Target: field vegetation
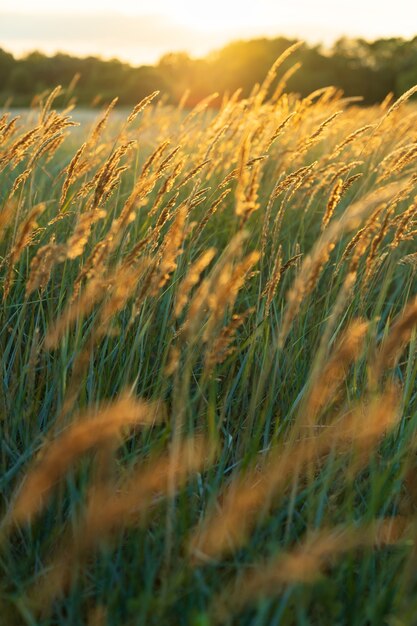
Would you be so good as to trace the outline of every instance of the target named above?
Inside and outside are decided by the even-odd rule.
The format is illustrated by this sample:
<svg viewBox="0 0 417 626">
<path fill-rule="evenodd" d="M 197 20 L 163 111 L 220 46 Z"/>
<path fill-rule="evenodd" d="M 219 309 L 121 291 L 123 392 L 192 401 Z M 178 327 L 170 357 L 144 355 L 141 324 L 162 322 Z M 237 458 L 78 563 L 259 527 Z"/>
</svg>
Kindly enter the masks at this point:
<svg viewBox="0 0 417 626">
<path fill-rule="evenodd" d="M 332 86 L 303 97 L 286 93 L 287 73 L 281 71 L 289 49 L 246 98 L 238 91 L 224 98 L 218 111 L 210 108 L 210 97 L 189 109 L 185 96 L 178 106 L 167 106 L 156 92 L 143 99 L 122 122 L 112 123 L 114 100 L 90 128 L 74 126 L 71 109 L 54 109 L 59 87 L 41 101 L 29 122 L 6 113 L 0 116 L 1 430 L 0 622 L 6 626 L 243 625 L 410 625 L 416 613 L 416 456 L 417 446 L 416 355 L 417 111 L 408 101 L 416 89 L 367 109 Z"/>
</svg>

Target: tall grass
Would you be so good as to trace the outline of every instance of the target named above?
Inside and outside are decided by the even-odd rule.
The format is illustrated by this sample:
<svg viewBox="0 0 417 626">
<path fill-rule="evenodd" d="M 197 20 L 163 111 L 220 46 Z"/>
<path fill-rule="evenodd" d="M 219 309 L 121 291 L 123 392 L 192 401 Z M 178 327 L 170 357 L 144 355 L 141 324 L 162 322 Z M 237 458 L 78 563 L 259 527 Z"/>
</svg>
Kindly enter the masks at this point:
<svg viewBox="0 0 417 626">
<path fill-rule="evenodd" d="M 76 128 L 68 110 L 53 110 L 57 89 L 40 105 L 31 125 L 6 113 L 0 117 L 1 415 L 0 623 L 8 626 L 186 624 L 350 624 L 411 624 L 415 613 L 416 443 L 416 232 L 417 198 L 415 108 L 407 102 L 413 91 L 378 107 L 363 108 L 331 86 L 303 99 L 285 92 L 285 80 L 270 94 L 282 58 L 247 100 L 234 93 L 213 113 L 209 98 L 190 111 L 169 107 L 153 93 L 133 109 L 123 124 L 111 124 L 113 101 L 91 129 Z"/>
</svg>

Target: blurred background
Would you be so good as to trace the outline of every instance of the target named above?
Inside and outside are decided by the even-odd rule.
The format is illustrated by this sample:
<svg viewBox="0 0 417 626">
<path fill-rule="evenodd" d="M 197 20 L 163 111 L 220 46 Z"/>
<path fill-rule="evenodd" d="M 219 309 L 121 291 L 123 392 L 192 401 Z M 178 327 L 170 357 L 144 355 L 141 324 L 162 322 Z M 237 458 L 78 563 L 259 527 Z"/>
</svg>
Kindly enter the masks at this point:
<svg viewBox="0 0 417 626">
<path fill-rule="evenodd" d="M 178 102 L 185 90 L 190 89 L 189 102 L 197 101 L 216 91 L 229 93 L 242 86 L 244 96 L 263 77 L 275 59 L 293 40 L 302 39 L 306 43 L 284 69 L 301 62 L 288 78 L 288 89 L 305 95 L 314 89 L 332 84 L 342 88 L 347 96 L 362 95 L 366 104 L 378 102 L 391 92 L 398 96 L 417 82 L 417 3 L 407 0 L 400 0 L 394 4 L 386 0 L 353 0 L 335 3 L 330 0 L 251 0 L 212 0 L 207 3 L 184 0 L 155 0 L 151 3 L 131 0 L 64 0 L 58 4 L 49 0 L 19 0 L 0 5 L 0 104 L 12 101 L 12 106 L 27 106 L 34 95 L 59 84 L 68 85 L 77 76 L 74 94 L 79 104 L 90 105 L 97 102 L 97 93 L 104 102 L 118 94 L 121 104 L 131 105 L 155 89 L 162 90 L 171 102 Z"/>
</svg>

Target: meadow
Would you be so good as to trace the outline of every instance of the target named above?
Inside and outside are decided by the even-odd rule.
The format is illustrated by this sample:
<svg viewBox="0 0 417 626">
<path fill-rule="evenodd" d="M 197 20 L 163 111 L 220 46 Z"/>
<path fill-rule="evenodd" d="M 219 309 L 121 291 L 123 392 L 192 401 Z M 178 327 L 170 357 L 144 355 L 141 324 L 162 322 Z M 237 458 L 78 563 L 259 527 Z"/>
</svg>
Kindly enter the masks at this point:
<svg viewBox="0 0 417 626">
<path fill-rule="evenodd" d="M 416 358 L 417 110 L 410 99 L 416 89 L 369 108 L 331 86 L 303 98 L 285 91 L 290 72 L 279 72 L 288 50 L 246 99 L 239 92 L 187 108 L 187 93 L 179 106 L 169 106 L 159 93 L 150 94 L 122 119 L 111 102 L 95 121 L 76 126 L 70 95 L 67 110 L 53 108 L 59 89 L 39 99 L 29 117 L 0 114 L 0 350 L 2 385 L 0 396 L 0 625 L 55 626 L 230 625 L 277 626 L 292 625 L 401 626 L 416 623 L 417 445 Z"/>
</svg>

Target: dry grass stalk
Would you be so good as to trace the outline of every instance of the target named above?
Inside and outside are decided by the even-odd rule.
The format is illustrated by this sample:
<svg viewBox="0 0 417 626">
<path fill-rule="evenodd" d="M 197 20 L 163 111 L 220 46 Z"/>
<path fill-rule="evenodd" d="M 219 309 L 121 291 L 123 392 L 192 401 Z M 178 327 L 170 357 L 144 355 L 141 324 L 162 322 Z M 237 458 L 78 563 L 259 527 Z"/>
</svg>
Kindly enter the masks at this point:
<svg viewBox="0 0 417 626">
<path fill-rule="evenodd" d="M 3 298 L 6 298 L 10 290 L 12 282 L 13 270 L 14 266 L 18 261 L 24 249 L 32 243 L 36 232 L 39 225 L 37 221 L 40 216 L 45 210 L 45 203 L 41 203 L 32 208 L 25 220 L 21 224 L 18 231 L 15 242 L 10 252 L 8 267 L 5 279 L 3 293 Z"/>
<path fill-rule="evenodd" d="M 139 291 L 134 303 L 130 324 L 131 326 L 139 314 L 146 297 L 153 295 L 157 295 L 158 291 L 156 286 L 158 283 L 157 278 L 158 262 L 156 258 L 149 257 L 147 260 L 148 264 L 143 277 Z"/>
<path fill-rule="evenodd" d="M 272 146 L 277 139 L 281 136 L 287 128 L 295 116 L 295 112 L 292 112 L 286 116 L 284 120 L 280 123 L 271 136 L 266 146 L 266 151 L 269 151 Z"/>
<path fill-rule="evenodd" d="M 332 217 L 336 208 L 339 203 L 342 196 L 342 191 L 344 184 L 343 179 L 339 178 L 336 183 L 330 195 L 322 221 L 321 229 L 324 230 L 328 224 Z"/>
<path fill-rule="evenodd" d="M 175 160 L 177 156 L 181 149 L 181 146 L 178 146 L 170 152 L 162 161 L 158 167 L 156 171 L 156 176 L 160 176 L 166 172 L 166 171 L 169 167 Z"/>
<path fill-rule="evenodd" d="M 331 185 L 337 182 L 338 179 L 342 177 L 347 173 L 364 163 L 363 161 L 360 161 L 356 160 L 358 161 L 349 162 L 343 165 L 339 168 L 337 169 L 335 173 L 330 179 L 330 183 Z M 325 172 L 327 168 L 324 165 L 323 171 Z"/>
<path fill-rule="evenodd" d="M 249 234 L 246 231 L 240 230 L 229 243 L 222 257 L 218 262 L 208 277 L 204 279 L 196 290 L 191 300 L 188 310 L 187 317 L 179 334 L 186 331 L 189 338 L 190 339 L 199 334 L 203 318 L 207 311 L 210 310 L 209 298 L 212 298 L 219 282 L 226 284 L 231 272 L 232 260 L 242 252 L 242 247 Z M 215 300 L 212 299 L 211 305 L 215 305 Z"/>
<path fill-rule="evenodd" d="M 379 174 L 375 183 L 379 184 L 399 173 L 415 160 L 417 153 L 417 144 L 413 142 L 395 149 L 385 157 L 381 163 L 374 169 Z"/>
<path fill-rule="evenodd" d="M 383 437 L 397 426 L 401 417 L 399 389 L 394 385 L 388 385 L 381 395 L 373 397 L 369 400 L 365 400 L 334 424 L 337 434 L 337 444 L 341 450 L 352 452 L 352 442 L 354 456 L 347 476 L 352 479 L 367 463 L 371 455 L 377 447 Z"/>
<path fill-rule="evenodd" d="M 271 305 L 276 293 L 279 284 L 282 277 L 286 272 L 289 269 L 301 259 L 302 255 L 301 253 L 296 254 L 283 264 L 282 262 L 281 247 L 280 247 L 276 256 L 273 269 L 270 276 L 267 284 L 262 296 L 266 297 L 265 316 L 269 315 Z"/>
<path fill-rule="evenodd" d="M 275 186 L 270 198 L 274 199 L 277 198 L 282 192 L 288 188 L 293 184 L 303 180 L 303 177 L 311 172 L 312 169 L 317 165 L 317 161 L 307 166 L 304 166 L 286 176 L 284 179 Z"/>
<path fill-rule="evenodd" d="M 411 265 L 415 270 L 417 267 L 417 253 L 413 253 L 403 256 L 399 262 L 401 264 L 406 264 Z"/>
<path fill-rule="evenodd" d="M 407 304 L 402 312 L 397 318 L 393 324 L 388 335 L 386 335 L 369 365 L 369 378 L 375 384 L 379 381 L 384 371 L 395 366 L 402 353 L 412 337 L 415 328 L 417 324 L 417 296 Z"/>
<path fill-rule="evenodd" d="M 123 260 L 122 264 L 122 268 L 128 268 L 135 264 L 142 256 L 143 252 L 146 247 L 150 242 L 152 238 L 153 231 L 151 229 L 144 238 L 139 241 L 131 250 L 126 256 Z"/>
<path fill-rule="evenodd" d="M 54 349 L 58 347 L 60 339 L 67 331 L 70 326 L 80 321 L 90 313 L 91 313 L 98 302 L 104 297 L 108 282 L 104 279 L 94 278 L 88 282 L 83 292 L 78 298 L 71 301 L 64 310 L 61 315 L 48 331 L 45 340 L 45 347 L 48 349 Z"/>
<path fill-rule="evenodd" d="M 363 227 L 359 228 L 351 240 L 347 245 L 338 264 L 337 269 L 338 270 L 352 253 L 353 252 L 352 258 L 349 269 L 350 272 L 356 272 L 360 258 L 362 257 L 369 245 L 374 232 L 378 228 L 380 215 L 386 207 L 383 203 L 377 207 L 368 219 Z"/>
<path fill-rule="evenodd" d="M 17 116 L 8 121 L 6 120 L 0 131 L 0 145 L 5 144 L 13 135 L 17 129 L 17 124 L 21 116 Z"/>
<path fill-rule="evenodd" d="M 287 306 L 277 344 L 282 347 L 287 337 L 292 324 L 300 309 L 302 303 L 315 287 L 335 245 L 336 241 L 345 233 L 359 227 L 364 218 L 376 208 L 382 202 L 390 200 L 399 190 L 404 188 L 404 183 L 393 183 L 369 194 L 354 204 L 343 214 L 339 220 L 331 223 L 314 246 L 310 254 L 305 257 L 300 271 L 287 295 Z"/>
<path fill-rule="evenodd" d="M 157 90 L 152 93 L 141 100 L 133 109 L 126 121 L 126 124 L 131 124 L 144 109 L 159 95 L 160 91 Z"/>
<path fill-rule="evenodd" d="M 344 111 L 337 111 L 324 120 L 312 134 L 305 140 L 301 144 L 297 149 L 297 153 L 301 154 L 309 149 L 319 141 L 321 140 L 324 133 L 335 119 L 341 115 Z"/>
<path fill-rule="evenodd" d="M 20 175 L 16 177 L 14 182 L 10 193 L 10 197 L 12 197 L 23 183 L 27 180 L 30 175 L 32 171 L 31 167 L 26 169 Z"/>
<path fill-rule="evenodd" d="M 261 173 L 261 164 L 258 160 L 253 167 L 251 172 L 244 170 L 247 175 L 239 176 L 236 192 L 236 205 L 235 212 L 237 216 L 241 218 L 241 227 L 243 226 L 252 214 L 260 208 L 260 204 L 258 201 L 258 194 L 260 185 Z"/>
<path fill-rule="evenodd" d="M 231 345 L 235 338 L 237 330 L 241 327 L 249 316 L 253 313 L 254 309 L 253 306 L 242 314 L 233 314 L 230 323 L 222 328 L 219 334 L 210 345 L 205 356 L 205 365 L 206 369 L 205 373 L 211 373 L 215 366 L 224 362 L 226 358 L 236 351 L 236 347 Z"/>
<path fill-rule="evenodd" d="M 98 141 L 107 125 L 110 114 L 118 102 L 118 98 L 116 97 L 111 101 L 100 120 L 97 123 L 92 130 L 89 138 L 87 141 L 88 146 L 95 145 Z"/>
<path fill-rule="evenodd" d="M 378 267 L 383 255 L 377 253 L 390 227 L 394 209 L 388 209 L 380 227 L 375 234 L 371 241 L 365 264 L 365 273 L 364 275 L 362 289 L 364 289 L 371 279 Z"/>
<path fill-rule="evenodd" d="M 233 267 L 232 262 L 226 262 L 218 275 L 216 280 L 212 283 L 212 292 L 208 294 L 207 303 L 210 315 L 203 334 L 203 340 L 208 341 L 212 336 L 217 326 L 228 308 L 233 308 L 238 292 L 243 286 L 251 270 L 258 262 L 260 258 L 260 254 L 256 251 L 251 253 Z"/>
<path fill-rule="evenodd" d="M 298 62 L 289 67 L 288 69 L 283 75 L 279 81 L 275 90 L 271 98 L 271 103 L 275 103 L 279 102 L 287 86 L 288 82 L 302 66 L 302 63 Z"/>
<path fill-rule="evenodd" d="M 0 213 L 0 242 L 2 239 L 4 234 L 11 224 L 12 220 L 17 208 L 17 204 L 13 201 L 9 200 L 2 209 Z"/>
<path fill-rule="evenodd" d="M 245 606 L 261 598 L 269 597 L 281 593 L 285 586 L 297 584 L 312 584 L 324 575 L 324 570 L 348 552 L 362 548 L 377 549 L 394 545 L 406 537 L 410 522 L 408 518 L 399 516 L 384 518 L 373 523 L 356 526 L 342 526 L 309 533 L 298 546 L 290 550 L 279 553 L 277 557 L 262 563 L 257 563 L 253 569 L 230 585 L 212 601 L 212 615 L 215 621 L 223 622 L 230 619 L 231 615 L 239 613 Z"/>
<path fill-rule="evenodd" d="M 10 164 L 13 170 L 25 157 L 30 147 L 38 140 L 41 128 L 38 126 L 26 132 L 15 141 L 0 158 L 0 172 L 8 165 Z"/>
<path fill-rule="evenodd" d="M 409 146 L 401 146 L 397 147 L 386 155 L 380 163 L 376 166 L 374 171 L 378 173 L 377 182 L 378 184 L 390 177 L 391 173 L 391 170 L 395 168 L 396 164 L 402 159 L 407 152 Z"/>
<path fill-rule="evenodd" d="M 399 172 L 408 165 L 409 165 L 416 159 L 417 155 L 417 143 L 414 143 L 407 149 L 405 153 L 398 161 L 395 165 L 390 174 L 394 174 Z"/>
<path fill-rule="evenodd" d="M 152 458 L 145 464 L 140 464 L 124 482 L 116 486 L 92 487 L 85 513 L 72 537 L 68 537 L 58 551 L 58 555 L 52 562 L 46 576 L 37 583 L 32 591 L 31 598 L 34 610 L 41 611 L 50 606 L 52 601 L 61 595 L 76 576 L 83 561 L 103 543 L 109 540 L 114 532 L 140 524 L 145 513 L 153 506 L 159 503 L 162 497 L 173 497 L 177 491 L 183 487 L 192 475 L 199 472 L 212 463 L 214 456 L 213 446 L 203 437 L 196 437 L 180 442 L 175 459 L 172 452 Z"/>
<path fill-rule="evenodd" d="M 299 476 L 315 465 L 332 450 L 347 454 L 357 450 L 361 461 L 368 459 L 385 434 L 397 424 L 399 418 L 397 389 L 389 388 L 386 392 L 369 403 L 364 403 L 347 415 L 341 418 L 312 438 L 297 441 L 269 452 L 261 468 L 249 471 L 246 475 L 235 477 L 221 495 L 221 504 L 209 511 L 191 538 L 189 548 L 192 555 L 198 559 L 211 559 L 233 550 L 244 544 L 257 521 L 269 508 L 272 499 L 281 494 L 288 486 L 291 477 Z"/>
<path fill-rule="evenodd" d="M 66 169 L 66 177 L 63 184 L 61 194 L 60 203 L 61 209 L 64 204 L 67 196 L 68 191 L 71 185 L 75 179 L 77 174 L 77 168 L 84 153 L 88 144 L 83 143 L 74 156 Z"/>
<path fill-rule="evenodd" d="M 93 248 L 89 256 L 86 260 L 74 282 L 71 302 L 74 302 L 79 296 L 82 284 L 85 279 L 95 280 L 99 278 L 99 281 L 106 272 L 105 259 L 110 247 L 110 243 L 109 239 L 111 235 L 108 234 L 105 238 L 97 242 Z"/>
<path fill-rule="evenodd" d="M 191 121 L 200 114 L 204 112 L 219 96 L 218 92 L 214 92 L 210 94 L 197 103 L 187 116 L 184 121 L 182 126 L 186 128 L 190 121 Z"/>
<path fill-rule="evenodd" d="M 387 111 L 383 119 L 384 123 L 388 117 L 398 110 L 399 107 L 413 96 L 417 91 L 417 85 L 415 85 L 399 97 L 391 106 Z"/>
<path fill-rule="evenodd" d="M 160 259 L 157 273 L 153 281 L 153 285 L 151 291 L 152 295 L 156 295 L 168 281 L 171 275 L 177 267 L 177 258 L 183 253 L 182 246 L 185 234 L 185 228 L 188 211 L 187 205 L 182 205 L 178 210 L 175 218 L 164 239 L 159 255 Z"/>
<path fill-rule="evenodd" d="M 157 247 L 160 234 L 165 224 L 172 218 L 174 209 L 178 199 L 179 194 L 177 191 L 162 209 L 158 217 L 154 227 L 149 227 L 151 238 L 152 244 L 151 249 L 152 251 Z"/>
<path fill-rule="evenodd" d="M 210 248 L 200 255 L 200 256 L 193 264 L 184 279 L 178 287 L 177 296 L 174 309 L 174 315 L 178 318 L 181 314 L 188 301 L 190 293 L 194 286 L 199 282 L 202 272 L 206 269 L 213 259 L 216 253 L 216 248 Z"/>
<path fill-rule="evenodd" d="M 166 140 L 167 141 L 162 142 L 146 160 L 143 167 L 141 176 L 143 177 L 148 174 L 152 167 L 154 163 L 158 161 L 158 160 L 163 154 L 170 144 L 170 141 Z"/>
<path fill-rule="evenodd" d="M 193 240 L 194 242 L 201 233 L 207 224 L 210 218 L 215 214 L 218 209 L 223 203 L 224 199 L 229 195 L 231 191 L 230 189 L 225 189 L 221 194 L 211 205 L 201 220 L 196 227 L 193 234 Z"/>
<path fill-rule="evenodd" d="M 173 455 L 173 450 L 149 460 L 145 465 L 141 464 L 132 473 L 119 487 L 119 493 L 115 498 L 104 516 L 102 504 L 108 499 L 108 491 L 107 487 L 102 493 L 92 490 L 91 499 L 86 514 L 85 528 L 80 534 L 81 541 L 91 545 L 97 543 L 97 539 L 101 540 L 116 527 L 122 527 L 131 524 L 142 510 L 148 507 L 157 496 L 169 494 L 173 484 L 176 491 L 184 485 L 192 474 L 200 471 L 212 462 L 214 457 L 213 446 L 204 438 L 199 436 L 180 441 L 178 450 Z"/>
<path fill-rule="evenodd" d="M 349 177 L 344 183 L 341 192 L 341 196 L 344 196 L 353 184 L 363 176 L 363 173 L 358 173 Z"/>
<path fill-rule="evenodd" d="M 102 205 L 110 196 L 120 182 L 121 175 L 127 169 L 127 165 L 119 166 L 121 160 L 130 149 L 137 144 L 132 140 L 120 146 L 113 152 L 99 169 L 93 178 L 82 186 L 80 190 L 77 194 L 77 198 L 85 197 L 94 190 L 92 202 L 92 206 L 95 210 Z"/>
<path fill-rule="evenodd" d="M 409 230 L 410 226 L 414 225 L 414 218 L 416 217 L 417 209 L 417 196 L 408 208 L 399 216 L 398 225 L 391 244 L 390 248 L 396 248 L 400 243 L 400 242 L 409 238 L 410 234 Z"/>
<path fill-rule="evenodd" d="M 261 238 L 261 252 L 263 259 L 266 254 L 270 235 L 269 231 L 271 224 L 271 217 L 275 199 L 274 195 L 274 191 L 278 185 L 275 185 L 274 189 L 269 197 L 265 212 L 263 219 L 262 231 Z M 283 218 L 284 210 L 284 203 L 281 203 L 281 207 L 275 219 L 277 223 L 277 221 L 281 222 Z M 279 224 L 276 229 L 278 233 L 281 224 Z"/>
<path fill-rule="evenodd" d="M 125 393 L 112 403 L 105 404 L 96 410 L 88 410 L 80 414 L 66 430 L 54 440 L 45 445 L 33 469 L 29 470 L 18 491 L 6 520 L 7 524 L 21 524 L 29 521 L 42 510 L 53 488 L 65 475 L 78 460 L 83 455 L 92 450 L 106 444 L 109 440 L 118 439 L 124 429 L 139 426 L 152 426 L 158 417 L 159 410 L 158 405 L 135 399 Z"/>
<path fill-rule="evenodd" d="M 256 202 L 256 198 L 252 201 L 248 192 L 248 188 L 250 183 L 250 174 L 246 167 L 246 150 L 249 144 L 248 140 L 242 148 L 240 163 L 238 170 L 237 183 L 235 195 L 236 199 L 236 203 L 235 212 L 238 217 L 245 217 L 260 207 Z"/>
<path fill-rule="evenodd" d="M 385 112 L 390 106 L 393 102 L 395 97 L 395 95 L 391 90 L 386 96 L 379 106 L 380 111 Z"/>
<path fill-rule="evenodd" d="M 68 135 L 69 134 L 63 133 L 62 134 L 58 134 L 54 140 L 50 143 L 47 151 L 46 152 L 48 156 L 47 155 L 46 161 L 47 163 L 51 161 L 63 142 L 64 142 Z"/>
<path fill-rule="evenodd" d="M 149 266 L 146 259 L 136 267 L 125 267 L 118 266 L 107 280 L 109 296 L 101 307 L 97 322 L 93 331 L 93 336 L 97 338 L 107 334 L 113 334 L 118 333 L 116 329 L 111 327 L 111 323 L 114 317 L 121 311 L 122 311 L 128 302 L 135 294 L 137 290 L 137 285 L 140 278 L 146 271 Z"/>
<path fill-rule="evenodd" d="M 283 346 L 293 321 L 300 309 L 302 303 L 305 299 L 314 289 L 319 279 L 323 269 L 330 257 L 330 255 L 336 244 L 326 239 L 316 246 L 312 253 L 305 258 L 299 273 L 296 278 L 292 287 L 287 294 L 287 305 L 278 341 L 279 347 Z"/>
<path fill-rule="evenodd" d="M 267 317 L 269 314 L 271 305 L 277 289 L 279 283 L 282 275 L 282 247 L 280 246 L 276 255 L 272 271 L 269 278 L 265 289 L 262 295 L 266 297 L 265 310 L 264 316 Z"/>
<path fill-rule="evenodd" d="M 315 421 L 318 415 L 324 408 L 329 406 L 340 385 L 345 381 L 349 367 L 357 360 L 363 349 L 363 342 L 369 326 L 368 322 L 358 319 L 352 321 L 343 332 L 326 363 L 322 365 L 316 377 L 313 378 L 312 387 L 303 404 L 304 408 L 301 413 L 307 416 L 307 420 L 311 422 Z"/>
<path fill-rule="evenodd" d="M 298 41 L 292 45 L 287 48 L 276 60 L 268 72 L 267 75 L 259 89 L 259 91 L 255 98 L 255 104 L 258 109 L 261 106 L 267 96 L 273 82 L 277 74 L 278 70 L 287 59 L 302 46 L 304 45 L 304 41 Z"/>
<path fill-rule="evenodd" d="M 119 217 L 115 219 L 109 232 L 110 238 L 117 242 L 120 235 L 127 226 L 135 220 L 137 211 L 144 203 L 144 199 L 153 189 L 156 183 L 157 179 L 155 175 L 151 175 L 148 177 L 140 177 L 134 187 L 131 193 L 123 206 Z"/>
<path fill-rule="evenodd" d="M 164 371 L 166 376 L 169 377 L 173 375 L 177 370 L 180 364 L 181 350 L 176 345 L 172 345 L 169 352 L 168 361 L 165 367 Z"/>
<path fill-rule="evenodd" d="M 211 159 L 205 159 L 204 161 L 193 168 L 183 179 L 175 188 L 175 191 L 178 191 L 199 174 L 211 161 Z"/>
<path fill-rule="evenodd" d="M 86 278 L 92 278 L 96 277 L 100 280 L 102 276 L 106 271 L 106 265 L 110 255 L 114 250 L 118 244 L 126 229 L 136 218 L 136 211 L 143 205 L 144 197 L 151 192 L 157 179 L 151 174 L 148 178 L 139 177 L 131 193 L 123 206 L 119 216 L 114 219 L 106 235 L 94 247 L 74 283 L 73 300 L 78 296 L 82 281 Z"/>
<path fill-rule="evenodd" d="M 11 265 L 15 264 L 18 260 L 24 248 L 32 242 L 34 233 L 38 227 L 38 219 L 45 209 L 45 203 L 40 203 L 31 209 L 27 217 L 20 226 L 15 242 L 10 254 L 10 261 Z"/>
<path fill-rule="evenodd" d="M 46 154 L 49 154 L 47 161 L 48 161 L 53 157 L 54 153 L 60 146 L 67 137 L 69 133 L 65 133 L 60 130 L 48 137 L 42 142 L 34 153 L 31 157 L 28 164 L 28 169 L 32 169 L 35 164 L 40 158 Z"/>
<path fill-rule="evenodd" d="M 51 92 L 48 96 L 46 100 L 44 105 L 41 110 L 39 120 L 40 125 L 45 125 L 53 103 L 56 98 L 62 93 L 62 86 L 58 84 Z"/>
<path fill-rule="evenodd" d="M 79 216 L 74 232 L 67 242 L 67 257 L 72 260 L 82 255 L 87 244 L 90 236 L 92 226 L 107 215 L 106 211 L 102 210 L 91 210 L 83 213 Z"/>
<path fill-rule="evenodd" d="M 167 176 L 160 189 L 155 199 L 153 206 L 148 213 L 149 217 L 151 217 L 156 214 L 161 204 L 166 198 L 166 194 L 170 192 L 173 188 L 178 177 L 182 171 L 185 165 L 185 159 L 181 159 L 175 166 L 172 172 Z M 175 192 L 173 197 L 177 198 L 180 192 Z"/>
<path fill-rule="evenodd" d="M 29 275 L 26 282 L 25 290 L 26 298 L 37 289 L 44 291 L 49 281 L 53 269 L 56 264 L 65 261 L 67 250 L 65 244 L 56 244 L 54 235 L 52 236 L 50 242 L 44 246 L 40 247 L 31 262 L 30 267 Z"/>
<path fill-rule="evenodd" d="M 345 147 L 349 145 L 353 142 L 359 137 L 371 130 L 375 128 L 375 124 L 368 124 L 363 126 L 349 134 L 346 138 L 336 146 L 330 158 L 332 159 L 337 157 L 341 153 Z"/>
</svg>

